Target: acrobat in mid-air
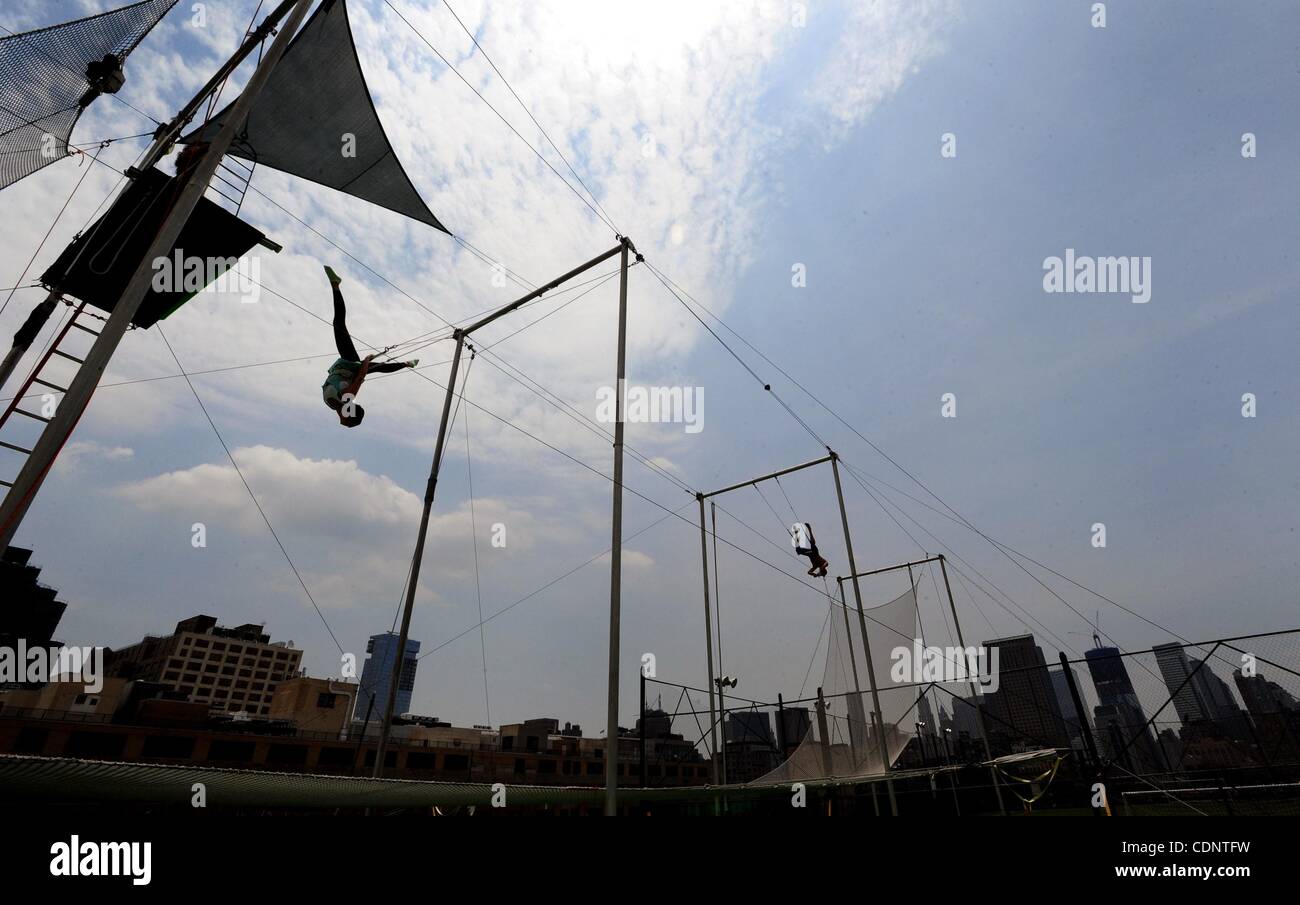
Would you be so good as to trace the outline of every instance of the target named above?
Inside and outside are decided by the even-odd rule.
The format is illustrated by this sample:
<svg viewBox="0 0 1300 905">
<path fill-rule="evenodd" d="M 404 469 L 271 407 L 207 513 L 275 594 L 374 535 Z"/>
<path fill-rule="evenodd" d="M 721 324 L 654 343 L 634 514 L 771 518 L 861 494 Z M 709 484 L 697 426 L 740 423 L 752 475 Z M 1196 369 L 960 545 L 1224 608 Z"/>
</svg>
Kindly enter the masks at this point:
<svg viewBox="0 0 1300 905">
<path fill-rule="evenodd" d="M 792 542 L 798 555 L 807 556 L 812 564 L 807 574 L 816 577 L 826 577 L 829 564 L 819 553 L 810 523 L 794 523 L 789 530 L 792 538 Z"/>
<path fill-rule="evenodd" d="M 322 389 L 325 404 L 337 413 L 341 424 L 349 428 L 357 426 L 363 421 L 365 410 L 354 400 L 366 376 L 372 373 L 387 373 L 418 365 L 418 359 L 402 362 L 373 362 L 374 354 L 360 357 L 347 330 L 345 304 L 340 288 L 341 279 L 329 266 L 323 268 L 332 286 L 334 308 L 333 325 L 334 335 L 339 357 L 330 368 Z"/>
</svg>

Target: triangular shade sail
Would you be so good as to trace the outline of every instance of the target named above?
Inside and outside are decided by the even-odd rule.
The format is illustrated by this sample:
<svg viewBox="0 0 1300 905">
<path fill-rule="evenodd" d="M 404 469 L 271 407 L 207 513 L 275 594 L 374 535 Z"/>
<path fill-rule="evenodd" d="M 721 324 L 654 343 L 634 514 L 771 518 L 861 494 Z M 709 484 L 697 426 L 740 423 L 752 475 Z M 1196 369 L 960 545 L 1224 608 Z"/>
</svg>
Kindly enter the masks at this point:
<svg viewBox="0 0 1300 905">
<path fill-rule="evenodd" d="M 115 89 L 92 84 L 93 68 L 111 54 L 119 65 L 178 0 L 143 0 L 115 10 L 29 32 L 0 37 L 0 190 L 68 155 L 68 138 L 84 108 L 98 95 L 91 88 Z"/>
<path fill-rule="evenodd" d="M 358 59 L 348 19 L 345 0 L 324 0 L 294 39 L 258 97 L 229 153 L 349 194 L 449 233 L 426 206 L 397 158 L 379 120 Z M 211 141 L 231 109 L 229 105 L 204 125 L 182 138 L 182 142 Z"/>
</svg>

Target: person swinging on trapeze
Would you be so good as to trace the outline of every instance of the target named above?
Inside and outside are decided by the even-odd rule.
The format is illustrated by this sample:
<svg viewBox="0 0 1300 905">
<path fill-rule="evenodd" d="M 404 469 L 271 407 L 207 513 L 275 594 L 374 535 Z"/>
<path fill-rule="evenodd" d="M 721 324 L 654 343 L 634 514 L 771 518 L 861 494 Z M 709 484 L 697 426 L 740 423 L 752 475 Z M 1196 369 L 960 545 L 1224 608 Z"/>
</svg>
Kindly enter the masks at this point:
<svg viewBox="0 0 1300 905">
<path fill-rule="evenodd" d="M 340 356 L 330 368 L 322 392 L 325 404 L 337 413 L 341 424 L 349 428 L 358 426 L 363 421 L 365 410 L 354 401 L 366 376 L 373 373 L 390 373 L 406 368 L 414 368 L 418 363 L 418 359 L 402 362 L 373 362 L 374 353 L 361 358 L 354 345 L 345 324 L 345 303 L 340 290 L 341 278 L 328 266 L 324 266 L 325 271 L 332 288 L 334 308 L 333 327 L 336 346 Z"/>
<path fill-rule="evenodd" d="M 807 556 L 812 564 L 807 574 L 814 577 L 825 577 L 830 563 L 819 554 L 810 523 L 794 523 L 789 530 L 792 538 L 792 542 L 798 555 Z"/>
</svg>

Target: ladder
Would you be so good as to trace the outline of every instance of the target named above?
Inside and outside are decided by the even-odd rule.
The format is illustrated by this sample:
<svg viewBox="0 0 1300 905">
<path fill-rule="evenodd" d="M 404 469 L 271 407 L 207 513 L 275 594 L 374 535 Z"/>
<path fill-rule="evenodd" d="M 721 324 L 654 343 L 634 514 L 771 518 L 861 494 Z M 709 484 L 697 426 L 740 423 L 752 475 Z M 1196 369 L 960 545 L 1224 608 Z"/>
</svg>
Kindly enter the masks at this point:
<svg viewBox="0 0 1300 905">
<path fill-rule="evenodd" d="M 88 324 L 96 316 L 86 311 L 86 302 L 66 302 L 73 310 L 0 415 L 0 486 L 9 488 L 40 434 L 52 419 L 41 411 L 54 396 L 63 396 L 99 332 Z M 32 399 L 38 393 L 45 399 Z"/>
<path fill-rule="evenodd" d="M 211 200 L 225 208 L 231 213 L 238 216 L 249 187 L 256 164 L 247 162 L 232 156 L 226 156 L 221 159 L 205 194 Z"/>
</svg>

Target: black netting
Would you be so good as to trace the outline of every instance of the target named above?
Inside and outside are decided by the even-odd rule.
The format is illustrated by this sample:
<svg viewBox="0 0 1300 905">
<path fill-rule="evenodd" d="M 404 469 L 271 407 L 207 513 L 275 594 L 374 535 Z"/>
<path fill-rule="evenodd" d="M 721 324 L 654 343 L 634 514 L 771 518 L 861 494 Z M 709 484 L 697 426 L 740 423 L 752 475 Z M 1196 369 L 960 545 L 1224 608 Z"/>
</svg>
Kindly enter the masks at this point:
<svg viewBox="0 0 1300 905">
<path fill-rule="evenodd" d="M 344 192 L 447 232 L 422 200 L 396 156 L 376 113 L 356 52 L 344 0 L 325 0 L 292 42 L 265 85 L 229 153 Z M 211 141 L 230 110 L 229 105 L 206 124 L 182 138 L 182 142 Z"/>
<path fill-rule="evenodd" d="M 46 28 L 0 38 L 0 190 L 67 155 L 70 134 L 84 107 L 96 96 L 91 79 L 105 78 L 97 86 L 114 91 L 113 71 L 178 0 L 144 0 L 116 10 Z M 105 66 L 105 57 L 116 57 Z"/>
</svg>

